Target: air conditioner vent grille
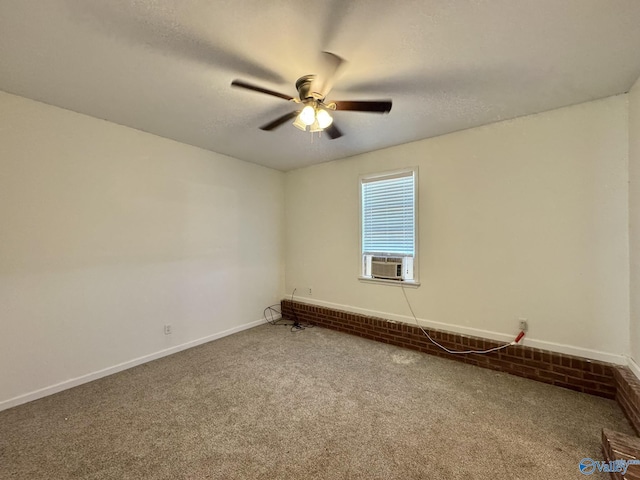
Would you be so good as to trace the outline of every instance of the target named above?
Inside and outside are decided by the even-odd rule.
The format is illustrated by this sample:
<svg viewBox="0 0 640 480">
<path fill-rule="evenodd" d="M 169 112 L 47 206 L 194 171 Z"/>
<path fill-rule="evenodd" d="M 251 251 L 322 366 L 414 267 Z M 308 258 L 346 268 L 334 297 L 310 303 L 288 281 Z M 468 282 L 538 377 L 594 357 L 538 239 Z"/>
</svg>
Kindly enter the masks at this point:
<svg viewBox="0 0 640 480">
<path fill-rule="evenodd" d="M 395 257 L 377 256 L 373 256 L 372 259 L 373 262 L 378 262 L 397 263 L 402 263 L 402 257 Z"/>
<path fill-rule="evenodd" d="M 402 257 L 373 257 L 371 264 L 371 277 L 376 278 L 395 280 L 402 280 L 403 266 L 403 261 Z"/>
</svg>

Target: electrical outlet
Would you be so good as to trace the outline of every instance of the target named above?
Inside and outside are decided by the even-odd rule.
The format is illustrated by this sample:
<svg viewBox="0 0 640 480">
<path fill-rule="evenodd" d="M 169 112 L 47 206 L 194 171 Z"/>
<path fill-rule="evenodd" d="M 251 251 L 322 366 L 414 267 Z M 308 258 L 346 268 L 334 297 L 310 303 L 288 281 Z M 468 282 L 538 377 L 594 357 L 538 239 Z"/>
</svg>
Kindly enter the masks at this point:
<svg viewBox="0 0 640 480">
<path fill-rule="evenodd" d="M 519 329 L 522 331 L 527 332 L 528 330 L 528 320 L 525 318 L 520 318 L 519 321 Z"/>
<path fill-rule="evenodd" d="M 165 324 L 164 327 L 164 334 L 167 335 L 171 335 L 172 333 L 172 326 L 169 324 Z"/>
<path fill-rule="evenodd" d="M 311 296 L 312 296 L 312 288 L 310 287 L 308 287 L 308 295 Z"/>
</svg>

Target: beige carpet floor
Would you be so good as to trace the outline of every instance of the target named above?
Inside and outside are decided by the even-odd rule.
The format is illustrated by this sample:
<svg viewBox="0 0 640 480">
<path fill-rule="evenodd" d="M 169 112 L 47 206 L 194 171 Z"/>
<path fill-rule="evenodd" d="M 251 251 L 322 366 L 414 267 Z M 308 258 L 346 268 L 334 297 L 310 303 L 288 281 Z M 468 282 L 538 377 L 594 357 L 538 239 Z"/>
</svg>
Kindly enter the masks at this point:
<svg viewBox="0 0 640 480">
<path fill-rule="evenodd" d="M 4 412 L 0 412 L 0 479 L 426 479 L 553 479 L 608 478 L 598 473 L 586 478 L 578 471 L 578 462 L 585 457 L 601 460 L 600 430 L 604 427 L 628 433 L 632 430 L 615 402 L 319 328 L 291 333 L 288 327 L 263 325 Z"/>
</svg>

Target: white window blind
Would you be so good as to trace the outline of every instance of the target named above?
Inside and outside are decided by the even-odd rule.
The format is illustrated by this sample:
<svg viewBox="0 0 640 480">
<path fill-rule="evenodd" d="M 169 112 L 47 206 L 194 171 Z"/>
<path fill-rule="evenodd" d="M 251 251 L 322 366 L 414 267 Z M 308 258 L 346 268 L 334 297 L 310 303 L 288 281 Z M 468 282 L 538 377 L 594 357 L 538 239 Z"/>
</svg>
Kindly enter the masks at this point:
<svg viewBox="0 0 640 480">
<path fill-rule="evenodd" d="M 415 184 L 413 171 L 390 176 L 367 179 L 362 180 L 362 237 L 363 255 L 375 254 L 379 255 L 390 254 L 409 256 L 415 256 Z"/>
</svg>

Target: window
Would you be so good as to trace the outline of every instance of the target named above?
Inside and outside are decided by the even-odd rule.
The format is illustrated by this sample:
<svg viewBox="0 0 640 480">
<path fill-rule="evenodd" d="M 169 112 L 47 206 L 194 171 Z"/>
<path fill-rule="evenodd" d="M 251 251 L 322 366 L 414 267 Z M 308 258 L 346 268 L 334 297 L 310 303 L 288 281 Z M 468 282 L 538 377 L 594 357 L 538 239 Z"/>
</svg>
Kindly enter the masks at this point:
<svg viewBox="0 0 640 480">
<path fill-rule="evenodd" d="M 360 178 L 361 203 L 361 278 L 394 281 L 407 281 L 416 283 L 416 227 L 417 169 L 409 169 L 397 172 L 364 176 Z"/>
</svg>

